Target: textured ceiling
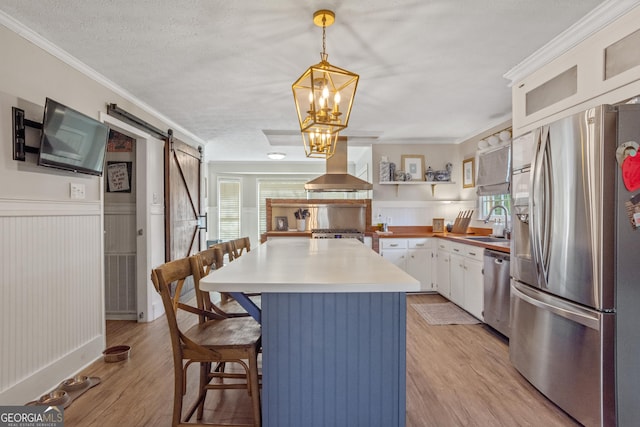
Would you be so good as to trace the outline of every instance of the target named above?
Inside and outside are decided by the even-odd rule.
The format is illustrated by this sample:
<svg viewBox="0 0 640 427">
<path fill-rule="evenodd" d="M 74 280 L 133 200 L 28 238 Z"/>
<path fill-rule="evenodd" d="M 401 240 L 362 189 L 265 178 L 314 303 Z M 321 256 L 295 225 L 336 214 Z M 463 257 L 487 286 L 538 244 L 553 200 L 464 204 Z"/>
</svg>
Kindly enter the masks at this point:
<svg viewBox="0 0 640 427">
<path fill-rule="evenodd" d="M 321 2 L 310 0 L 223 1 L 219 0 L 1 0 L 0 9 L 206 142 L 210 160 L 264 160 L 267 151 L 285 151 L 289 160 L 305 158 L 299 137 L 286 137 L 298 130 L 291 85 L 309 65 L 317 63 L 322 46 L 322 30 L 312 24 L 313 11 L 324 7 L 336 12 L 336 23 L 327 29 L 327 51 L 330 63 L 361 75 L 347 135 L 376 137 L 378 143 L 457 142 L 510 118 L 511 93 L 503 74 L 602 3 L 598 0 L 329 0 Z M 271 142 L 285 146 L 272 146 L 264 133 L 272 134 Z"/>
</svg>

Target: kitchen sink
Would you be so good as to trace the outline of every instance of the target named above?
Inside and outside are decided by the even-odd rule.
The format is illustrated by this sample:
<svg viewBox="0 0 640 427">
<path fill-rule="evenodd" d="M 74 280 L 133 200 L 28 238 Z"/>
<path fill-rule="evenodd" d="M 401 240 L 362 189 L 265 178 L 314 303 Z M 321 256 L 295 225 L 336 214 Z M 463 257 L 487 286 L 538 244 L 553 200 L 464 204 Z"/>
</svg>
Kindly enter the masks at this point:
<svg viewBox="0 0 640 427">
<path fill-rule="evenodd" d="M 470 240 L 489 243 L 508 243 L 509 241 L 508 239 L 504 238 L 488 236 L 475 236 L 471 237 L 465 237 L 465 239 Z"/>
</svg>

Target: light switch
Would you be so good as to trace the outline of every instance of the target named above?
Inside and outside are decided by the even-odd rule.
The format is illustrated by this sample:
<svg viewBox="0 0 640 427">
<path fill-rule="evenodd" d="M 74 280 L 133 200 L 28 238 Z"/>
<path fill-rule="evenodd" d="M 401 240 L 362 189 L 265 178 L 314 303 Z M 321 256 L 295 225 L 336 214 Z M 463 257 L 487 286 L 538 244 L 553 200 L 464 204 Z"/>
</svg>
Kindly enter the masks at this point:
<svg viewBox="0 0 640 427">
<path fill-rule="evenodd" d="M 70 183 L 70 195 L 71 199 L 85 199 L 85 186 L 84 184 L 76 183 Z"/>
</svg>

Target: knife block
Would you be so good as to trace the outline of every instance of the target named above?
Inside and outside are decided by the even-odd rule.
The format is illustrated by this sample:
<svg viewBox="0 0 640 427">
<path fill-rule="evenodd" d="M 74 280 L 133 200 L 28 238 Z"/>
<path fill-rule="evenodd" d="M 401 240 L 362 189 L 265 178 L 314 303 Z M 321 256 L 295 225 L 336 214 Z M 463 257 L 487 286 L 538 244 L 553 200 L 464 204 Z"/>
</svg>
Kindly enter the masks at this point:
<svg viewBox="0 0 640 427">
<path fill-rule="evenodd" d="M 460 234 L 466 234 L 469 223 L 473 214 L 474 210 L 467 211 L 461 211 L 455 221 L 452 228 L 452 232 Z"/>
</svg>

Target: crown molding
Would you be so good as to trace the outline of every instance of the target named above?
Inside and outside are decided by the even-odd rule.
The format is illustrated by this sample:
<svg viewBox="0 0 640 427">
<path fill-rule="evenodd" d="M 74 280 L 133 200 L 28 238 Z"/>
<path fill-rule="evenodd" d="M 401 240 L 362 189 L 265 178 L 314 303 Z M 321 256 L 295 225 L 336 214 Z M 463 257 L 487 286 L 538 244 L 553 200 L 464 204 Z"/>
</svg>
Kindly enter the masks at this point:
<svg viewBox="0 0 640 427">
<path fill-rule="evenodd" d="M 95 70 L 82 62 L 64 50 L 49 41 L 14 18 L 0 10 L 0 24 L 4 26 L 26 40 L 50 54 L 118 95 L 155 117 L 161 120 L 171 128 L 192 139 L 199 144 L 206 145 L 206 141 L 176 123 L 130 93 Z"/>
<path fill-rule="evenodd" d="M 640 5 L 640 0 L 606 0 L 578 21 L 503 75 L 503 77 L 510 81 L 509 86 L 510 87 L 560 56 L 583 41 L 587 38 L 629 11 Z"/>
</svg>

